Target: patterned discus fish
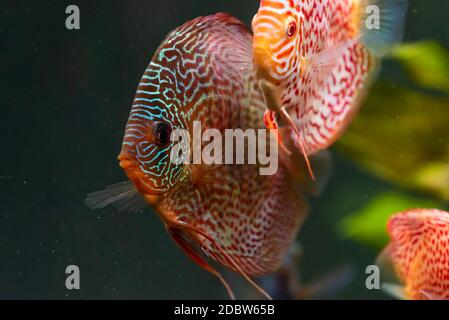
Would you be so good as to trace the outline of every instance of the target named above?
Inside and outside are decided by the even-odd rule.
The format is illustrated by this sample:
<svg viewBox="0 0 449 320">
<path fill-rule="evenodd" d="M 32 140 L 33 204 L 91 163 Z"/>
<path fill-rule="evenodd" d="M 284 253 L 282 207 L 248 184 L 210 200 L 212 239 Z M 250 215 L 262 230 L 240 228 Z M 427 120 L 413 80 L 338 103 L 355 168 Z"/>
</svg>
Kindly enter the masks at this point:
<svg viewBox="0 0 449 320">
<path fill-rule="evenodd" d="M 266 107 L 252 71 L 251 35 L 242 22 L 226 14 L 217 14 L 211 16 L 201 17 L 187 23 L 170 33 L 155 53 L 139 84 L 126 129 L 122 150 L 119 157 L 120 163 L 132 183 L 119 184 L 88 196 L 87 203 L 91 208 L 101 208 L 112 203 L 118 204 L 121 209 L 132 210 L 141 208 L 141 197 L 155 209 L 170 235 L 186 254 L 202 267 L 215 275 L 223 282 L 232 298 L 234 294 L 219 272 L 206 260 L 206 256 L 241 274 L 262 293 L 269 297 L 249 276 L 262 275 L 276 271 L 295 237 L 307 211 L 306 203 L 294 184 L 286 166 L 280 166 L 276 174 L 269 176 L 260 176 L 259 165 L 224 165 L 174 164 L 169 157 L 174 144 L 170 138 L 174 129 L 186 129 L 192 137 L 194 121 L 201 121 L 203 129 L 213 128 L 223 132 L 227 129 L 265 128 L 262 117 Z M 303 163 L 302 170 L 307 172 Z"/>
<path fill-rule="evenodd" d="M 296 145 L 307 160 L 307 156 L 330 146 L 342 133 L 358 109 L 366 93 L 371 75 L 375 69 L 375 58 L 381 57 L 388 53 L 395 44 L 400 41 L 407 8 L 407 0 L 262 0 L 258 11 L 253 20 L 252 26 L 254 34 L 253 49 L 253 58 L 259 84 L 264 94 L 267 109 L 264 117 L 267 128 L 278 128 L 277 115 L 280 114 L 285 123 L 289 125 Z M 313 173 L 309 164 L 310 173 L 313 178 Z"/>
<path fill-rule="evenodd" d="M 405 287 L 389 284 L 384 284 L 383 288 L 399 298 L 416 299 L 449 299 L 449 213 L 445 211 L 416 209 L 395 215 L 388 222 L 388 232 L 392 240 L 378 259 L 378 264 L 386 271 L 391 271 Z"/>
</svg>

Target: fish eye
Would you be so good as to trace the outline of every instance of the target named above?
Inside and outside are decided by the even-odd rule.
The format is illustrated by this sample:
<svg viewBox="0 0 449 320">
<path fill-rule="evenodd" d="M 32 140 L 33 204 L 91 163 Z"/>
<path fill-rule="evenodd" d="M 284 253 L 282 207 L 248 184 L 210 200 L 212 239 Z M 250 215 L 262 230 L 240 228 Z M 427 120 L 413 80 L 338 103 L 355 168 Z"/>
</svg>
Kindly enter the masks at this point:
<svg viewBox="0 0 449 320">
<path fill-rule="evenodd" d="M 172 130 L 171 126 L 169 124 L 162 122 L 155 122 L 153 126 L 153 131 L 156 144 L 160 146 L 164 146 L 168 144 L 170 141 Z"/>
<path fill-rule="evenodd" d="M 287 32 L 288 37 L 293 37 L 296 33 L 297 29 L 297 25 L 295 21 L 291 21 L 288 25 Z"/>
</svg>

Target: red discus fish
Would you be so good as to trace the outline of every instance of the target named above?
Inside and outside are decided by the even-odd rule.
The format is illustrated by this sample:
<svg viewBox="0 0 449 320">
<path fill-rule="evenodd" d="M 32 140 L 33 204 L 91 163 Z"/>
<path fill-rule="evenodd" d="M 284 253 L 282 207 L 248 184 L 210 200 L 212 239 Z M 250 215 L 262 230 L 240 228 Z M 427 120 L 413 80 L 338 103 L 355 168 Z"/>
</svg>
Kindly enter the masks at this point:
<svg viewBox="0 0 449 320">
<path fill-rule="evenodd" d="M 307 211 L 304 199 L 293 183 L 294 175 L 286 171 L 305 172 L 304 164 L 292 163 L 280 166 L 276 174 L 262 177 L 259 172 L 260 165 L 212 165 L 173 163 L 170 159 L 170 153 L 174 145 L 169 138 L 174 129 L 185 129 L 192 135 L 194 121 L 201 121 L 203 129 L 213 128 L 222 132 L 226 129 L 265 129 L 262 118 L 265 104 L 252 70 L 251 35 L 242 22 L 226 14 L 217 14 L 192 20 L 171 32 L 159 47 L 140 81 L 128 122 L 119 161 L 132 184 L 120 184 L 89 196 L 86 203 L 94 208 L 101 208 L 112 203 L 118 203 L 123 210 L 141 208 L 141 197 L 154 208 L 171 236 L 190 258 L 220 279 L 234 298 L 233 292 L 218 271 L 207 261 L 208 257 L 241 274 L 265 295 L 269 297 L 249 276 L 268 274 L 278 269 L 284 256 L 295 237 Z"/>
<path fill-rule="evenodd" d="M 387 272 L 389 267 L 404 286 L 404 288 L 389 284 L 384 285 L 384 289 L 401 298 L 414 299 L 449 299 L 449 213 L 445 211 L 416 209 L 395 215 L 389 220 L 388 231 L 391 241 L 379 258 L 378 264 Z"/>
<path fill-rule="evenodd" d="M 281 115 L 282 119 L 291 129 L 297 146 L 307 160 L 307 156 L 330 146 L 341 135 L 360 106 L 367 90 L 375 65 L 375 59 L 386 55 L 396 43 L 400 41 L 407 8 L 407 0 L 261 0 L 259 11 L 253 20 L 254 41 L 253 46 L 253 56 L 259 84 L 264 94 L 267 110 L 264 117 L 267 128 L 278 128 L 277 115 Z M 309 163 L 309 171 L 313 178 L 313 173 Z"/>
</svg>

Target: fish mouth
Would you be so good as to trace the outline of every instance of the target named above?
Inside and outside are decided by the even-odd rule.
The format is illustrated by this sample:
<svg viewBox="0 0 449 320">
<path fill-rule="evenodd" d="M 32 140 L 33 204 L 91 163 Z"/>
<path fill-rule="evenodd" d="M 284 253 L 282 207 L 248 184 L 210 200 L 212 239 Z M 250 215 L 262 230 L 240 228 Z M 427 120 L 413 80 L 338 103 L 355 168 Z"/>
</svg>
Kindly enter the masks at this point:
<svg viewBox="0 0 449 320">
<path fill-rule="evenodd" d="M 271 70 L 273 63 L 272 57 L 266 46 L 255 46 L 253 49 L 253 62 L 258 79 L 264 79 L 270 81 L 274 80 L 271 74 Z"/>
<path fill-rule="evenodd" d="M 280 92 L 277 87 L 277 81 L 273 75 L 274 63 L 270 52 L 266 43 L 261 44 L 263 45 L 256 45 L 253 49 L 253 62 L 259 87 L 263 94 L 264 98 L 266 104 L 269 109 L 277 111 L 281 107 Z"/>
<path fill-rule="evenodd" d="M 253 47 L 253 53 L 257 56 L 269 56 L 268 44 L 255 44 Z"/>
<path fill-rule="evenodd" d="M 146 198 L 152 202 L 162 194 L 162 192 L 157 191 L 152 188 L 147 182 L 147 178 L 144 172 L 140 168 L 139 162 L 125 153 L 121 153 L 118 157 L 120 167 L 124 170 L 127 176 L 133 183 L 137 190 Z"/>
<path fill-rule="evenodd" d="M 120 167 L 127 173 L 135 170 L 138 169 L 138 164 L 136 160 L 131 157 L 126 153 L 123 153 L 122 151 L 118 157 Z"/>
</svg>

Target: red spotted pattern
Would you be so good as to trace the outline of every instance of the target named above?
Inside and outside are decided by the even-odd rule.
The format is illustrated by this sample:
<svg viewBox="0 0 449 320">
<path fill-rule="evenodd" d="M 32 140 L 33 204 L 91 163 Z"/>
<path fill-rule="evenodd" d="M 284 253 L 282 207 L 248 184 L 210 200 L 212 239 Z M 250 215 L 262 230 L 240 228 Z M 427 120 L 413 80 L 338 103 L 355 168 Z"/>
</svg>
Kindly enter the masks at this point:
<svg viewBox="0 0 449 320">
<path fill-rule="evenodd" d="M 332 70 L 325 79 L 317 79 L 317 72 L 307 64 L 316 55 L 335 48 L 357 37 L 360 32 L 360 10 L 361 0 L 262 0 L 259 11 L 253 22 L 253 26 L 256 42 L 270 41 L 272 61 L 269 69 L 281 96 L 280 106 L 285 107 L 296 124 L 304 140 L 306 152 L 312 154 L 327 148 L 339 138 L 359 108 L 369 83 L 369 77 L 374 65 L 372 55 L 360 42 L 355 42 L 347 47 L 333 62 Z M 290 39 L 284 39 L 283 30 L 286 21 L 295 21 L 298 26 L 297 36 Z M 280 32 L 268 34 L 268 30 L 274 30 L 280 26 Z M 292 130 L 292 138 L 297 140 L 296 135 Z"/>
<path fill-rule="evenodd" d="M 438 210 L 425 210 L 419 209 L 406 212 L 393 216 L 388 223 L 388 231 L 391 237 L 391 241 L 384 253 L 391 261 L 399 278 L 405 283 L 405 293 L 408 299 L 449 299 L 449 213 Z"/>
<path fill-rule="evenodd" d="M 168 178 L 169 172 L 158 173 L 155 178 L 147 174 L 164 193 L 151 203 L 177 242 L 196 260 L 197 253 L 192 253 L 193 247 L 198 247 L 207 255 L 233 270 L 252 275 L 260 275 L 276 271 L 295 237 L 307 211 L 304 199 L 296 190 L 282 166 L 274 176 L 260 176 L 258 165 L 221 165 L 208 168 L 203 168 L 192 165 L 184 165 L 174 179 Z M 145 97 L 151 97 L 146 113 L 151 119 L 169 121 L 174 127 L 188 129 L 192 137 L 192 121 L 201 121 L 202 129 L 215 128 L 223 134 L 225 129 L 264 129 L 263 114 L 265 109 L 263 99 L 251 67 L 251 35 L 242 22 L 225 14 L 219 14 L 211 16 L 197 18 L 171 32 L 156 52 L 139 86 L 139 90 L 145 90 Z M 137 92 L 136 99 L 138 103 L 132 110 L 123 152 L 132 157 L 135 144 L 135 126 L 151 127 L 151 120 L 140 117 L 142 93 Z M 192 232 L 192 228 L 199 230 L 207 236 Z M 191 229 L 182 227 L 187 224 Z"/>
</svg>

